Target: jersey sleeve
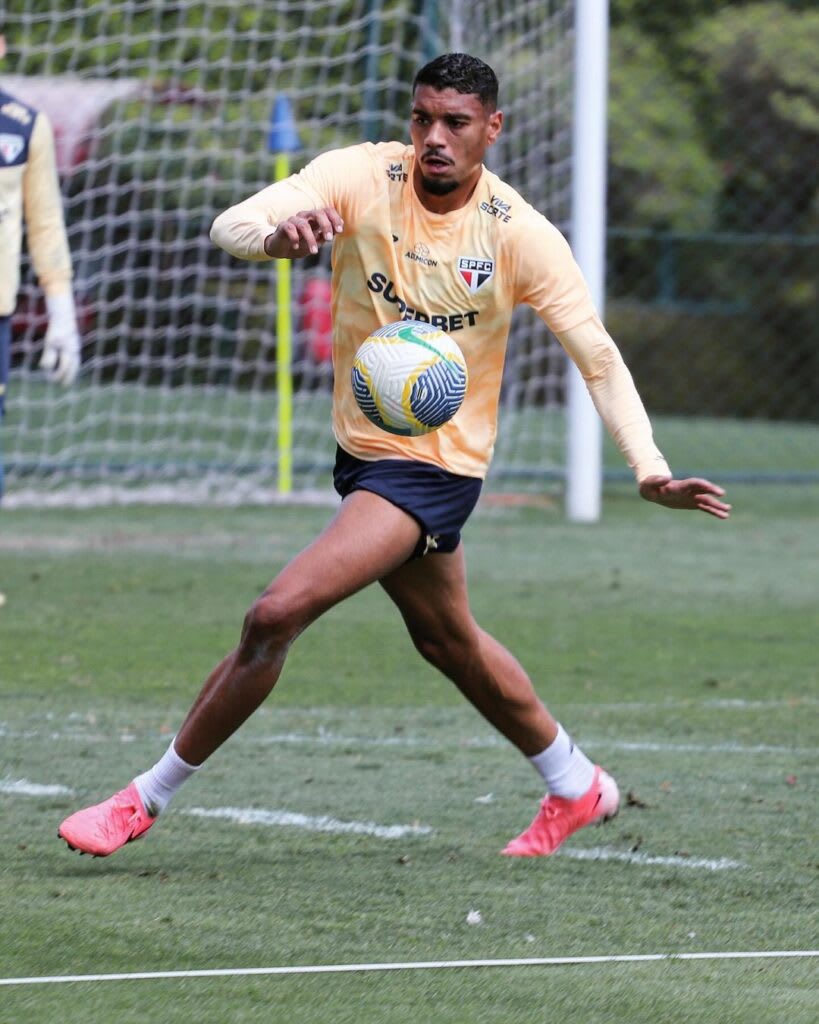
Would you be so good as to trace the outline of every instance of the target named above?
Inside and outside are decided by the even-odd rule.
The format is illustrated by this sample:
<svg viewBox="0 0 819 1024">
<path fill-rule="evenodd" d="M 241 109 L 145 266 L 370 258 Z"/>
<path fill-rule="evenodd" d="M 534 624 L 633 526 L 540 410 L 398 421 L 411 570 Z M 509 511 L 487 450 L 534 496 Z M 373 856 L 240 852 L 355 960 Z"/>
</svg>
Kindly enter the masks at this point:
<svg viewBox="0 0 819 1024">
<path fill-rule="evenodd" d="M 50 123 L 43 113 L 38 113 L 32 133 L 28 160 L 23 180 L 23 204 L 27 235 L 28 247 L 35 273 L 44 292 L 49 296 L 64 294 L 71 290 L 72 267 L 63 214 L 62 201 L 56 163 L 53 133 Z"/>
<path fill-rule="evenodd" d="M 558 339 L 581 373 L 593 402 L 607 429 L 632 470 L 638 482 L 652 475 L 671 476 L 669 466 L 654 442 L 651 424 L 630 373 L 618 349 L 596 314 L 584 322 L 566 331 L 557 331 Z"/>
<path fill-rule="evenodd" d="M 596 315 L 586 282 L 565 238 L 548 220 L 532 209 L 529 216 L 520 222 L 514 240 L 517 286 L 516 301 L 531 306 L 555 334 L 570 329 Z"/>
<path fill-rule="evenodd" d="M 360 145 L 344 149 L 329 151 L 315 158 L 299 172 L 269 186 L 219 215 L 214 222 L 210 234 L 214 243 L 236 257 L 253 261 L 264 261 L 272 259 L 264 252 L 264 241 L 280 222 L 302 211 L 330 207 L 335 208 L 346 225 L 354 225 L 356 210 L 356 197 L 367 193 L 367 183 L 372 174 L 372 162 L 368 154 L 369 145 Z"/>
</svg>

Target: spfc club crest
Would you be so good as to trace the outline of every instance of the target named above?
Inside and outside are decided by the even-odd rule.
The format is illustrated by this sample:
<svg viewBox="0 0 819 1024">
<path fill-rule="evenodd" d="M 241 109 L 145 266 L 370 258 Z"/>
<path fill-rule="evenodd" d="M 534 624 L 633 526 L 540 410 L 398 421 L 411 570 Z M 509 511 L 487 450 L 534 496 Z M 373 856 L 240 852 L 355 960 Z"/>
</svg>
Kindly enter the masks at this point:
<svg viewBox="0 0 819 1024">
<path fill-rule="evenodd" d="M 494 271 L 494 260 L 469 257 L 459 257 L 458 262 L 458 272 L 471 293 L 475 293 L 492 278 Z"/>
<path fill-rule="evenodd" d="M 22 152 L 24 145 L 24 138 L 19 135 L 5 133 L 0 135 L 0 158 L 8 165 L 12 164 Z"/>
</svg>

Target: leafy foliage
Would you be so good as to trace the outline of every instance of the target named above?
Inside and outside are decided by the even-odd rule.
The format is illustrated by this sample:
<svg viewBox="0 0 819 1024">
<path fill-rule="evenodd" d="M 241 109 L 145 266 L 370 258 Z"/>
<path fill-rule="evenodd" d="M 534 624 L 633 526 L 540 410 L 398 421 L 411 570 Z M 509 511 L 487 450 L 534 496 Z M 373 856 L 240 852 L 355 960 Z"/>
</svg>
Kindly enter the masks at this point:
<svg viewBox="0 0 819 1024">
<path fill-rule="evenodd" d="M 701 229 L 711 224 L 715 196 L 720 184 L 720 173 L 716 161 L 709 152 L 687 88 L 676 79 L 668 68 L 657 43 L 630 25 L 611 34 L 609 132 L 611 159 L 609 219 L 614 226 L 626 222 L 688 230 Z"/>
<path fill-rule="evenodd" d="M 819 164 L 815 158 L 819 141 L 819 12 L 794 13 L 781 3 L 765 3 L 737 10 L 727 9 L 697 25 L 689 35 L 691 51 L 699 57 L 699 106 L 710 113 L 704 120 L 712 152 L 724 162 L 725 177 L 717 213 L 718 225 L 744 231 L 792 231 L 803 234 L 819 230 Z"/>
<path fill-rule="evenodd" d="M 773 417 L 814 419 L 819 397 L 816 261 L 819 248 L 819 15 L 814 6 L 801 3 L 718 3 L 707 0 L 687 0 L 660 7 L 635 0 L 613 4 L 611 76 L 610 220 L 617 232 L 610 245 L 612 297 L 654 305 L 637 323 L 619 308 L 614 315 L 625 324 L 624 347 L 636 353 L 633 363 L 656 408 Z M 695 396 L 681 391 L 679 354 L 687 354 L 715 386 Z"/>
</svg>

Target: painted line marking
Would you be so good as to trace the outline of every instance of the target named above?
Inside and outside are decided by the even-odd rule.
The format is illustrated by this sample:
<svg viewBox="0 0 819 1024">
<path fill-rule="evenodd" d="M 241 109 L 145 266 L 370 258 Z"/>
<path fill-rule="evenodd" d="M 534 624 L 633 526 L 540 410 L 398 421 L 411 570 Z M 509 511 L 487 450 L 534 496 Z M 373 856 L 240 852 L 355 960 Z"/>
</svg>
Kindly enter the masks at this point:
<svg viewBox="0 0 819 1024">
<path fill-rule="evenodd" d="M 270 810 L 232 807 L 210 808 L 195 807 L 182 810 L 181 814 L 206 819 L 227 821 L 233 824 L 270 827 L 289 827 L 324 833 L 363 835 L 389 840 L 434 834 L 435 830 L 429 826 L 412 824 L 382 825 L 369 821 L 347 821 L 324 815 L 316 816 L 280 809 Z M 716 859 L 654 855 L 638 851 L 619 851 L 604 847 L 570 850 L 562 849 L 558 855 L 577 860 L 614 861 L 642 866 L 663 866 L 714 871 L 743 868 L 746 864 L 726 858 Z M 61 785 L 40 784 L 22 780 L 0 780 L 0 793 L 36 797 L 72 794 L 73 790 Z M 489 802 L 485 797 L 475 802 Z"/>
<path fill-rule="evenodd" d="M 397 839 L 409 836 L 432 834 L 434 830 L 430 827 L 419 825 L 379 825 L 373 822 L 345 821 L 326 816 L 311 816 L 285 810 L 264 810 L 248 808 L 225 807 L 212 809 L 196 807 L 182 811 L 182 813 L 201 818 L 223 820 L 242 825 L 285 826 L 301 828 L 312 831 L 345 834 L 367 835 L 385 839 Z"/>
<path fill-rule="evenodd" d="M 38 797 L 43 796 L 68 795 L 74 793 L 71 788 L 56 784 L 43 784 L 33 783 L 25 779 L 14 780 L 6 779 L 0 781 L 0 793 L 15 795 L 32 796 Z"/>
<path fill-rule="evenodd" d="M 788 950 L 784 951 L 747 951 L 646 954 L 506 959 L 491 959 L 315 965 L 251 968 L 231 968 L 100 974 L 44 976 L 36 977 L 0 978 L 0 986 L 57 984 L 75 982 L 95 982 L 261 976 L 387 972 L 393 971 L 507 967 L 570 966 L 622 963 L 811 958 L 819 957 L 819 950 Z"/>
<path fill-rule="evenodd" d="M 793 755 L 814 754 L 814 748 L 799 748 L 788 746 L 762 745 L 744 746 L 733 742 L 710 744 L 700 744 L 692 743 L 680 744 L 651 741 L 621 741 L 602 738 L 583 738 L 580 745 L 585 748 L 603 748 L 610 750 L 632 752 L 691 753 L 726 753 L 755 755 L 764 753 Z M 346 735 L 320 730 L 316 733 L 287 732 L 244 737 L 244 742 L 262 745 L 274 745 L 279 744 L 332 746 L 347 745 L 359 747 L 399 747 L 434 749 L 441 749 L 441 744 L 432 739 L 408 736 L 386 737 L 375 737 Z M 459 748 L 475 749 L 508 748 L 509 744 L 504 738 L 491 736 L 483 737 L 468 737 L 456 742 Z"/>
<path fill-rule="evenodd" d="M 184 810 L 180 813 L 202 818 L 228 821 L 239 825 L 284 826 L 329 833 L 367 835 L 385 839 L 392 839 L 434 834 L 434 828 L 417 825 L 400 825 L 384 826 L 371 822 L 342 821 L 328 816 L 310 816 L 292 811 L 229 807 L 209 809 L 198 807 Z M 643 866 L 660 866 L 715 871 L 744 868 L 744 863 L 727 858 L 699 858 L 676 855 L 667 856 L 653 855 L 639 851 L 619 851 L 604 847 L 571 850 L 561 849 L 560 856 L 578 860 L 623 862 Z"/>
<path fill-rule="evenodd" d="M 666 856 L 652 855 L 638 851 L 618 851 L 603 847 L 597 848 L 561 849 L 558 855 L 578 860 L 605 861 L 615 861 L 645 866 L 665 866 L 716 871 L 743 868 L 748 865 L 726 858 L 711 859 L 686 857 L 680 855 Z"/>
<path fill-rule="evenodd" d="M 345 735 L 320 728 L 315 732 L 298 732 L 294 731 L 257 735 L 245 732 L 236 738 L 238 742 L 267 746 L 283 745 L 302 746 L 354 746 L 358 748 L 399 748 L 437 750 L 446 749 L 504 749 L 510 747 L 505 739 L 493 735 L 465 737 L 454 740 L 454 747 L 434 738 L 419 736 L 375 736 Z M 746 745 L 730 742 L 709 744 L 701 743 L 670 743 L 650 740 L 634 741 L 590 737 L 581 739 L 583 748 L 628 752 L 652 752 L 672 754 L 681 753 L 755 755 L 764 754 L 794 756 L 812 756 L 815 752 L 814 748 L 770 745 L 766 744 Z M 156 741 L 168 742 L 168 736 L 152 732 L 141 735 L 131 732 L 121 731 L 115 735 L 74 731 L 41 733 L 35 730 L 15 731 L 0 723 L 0 739 L 46 739 L 50 742 L 68 741 L 90 743 Z"/>
<path fill-rule="evenodd" d="M 681 708 L 695 711 L 700 708 L 723 710 L 763 710 L 774 709 L 797 710 L 804 705 L 819 705 L 819 698 L 808 695 L 800 695 L 781 699 L 713 698 L 701 700 L 677 699 L 656 702 L 644 701 L 596 703 L 592 702 L 571 702 L 561 703 L 562 708 L 577 708 L 589 710 L 623 711 L 627 712 L 643 710 L 648 711 L 663 711 Z"/>
<path fill-rule="evenodd" d="M 291 827 L 325 833 L 365 835 L 388 840 L 435 834 L 433 827 L 422 825 L 382 825 L 369 821 L 346 821 L 328 816 L 313 816 L 281 809 L 270 810 L 232 807 L 210 808 L 195 807 L 183 810 L 182 814 L 206 819 L 227 821 L 240 825 L 258 825 L 268 827 Z M 619 851 L 604 847 L 561 851 L 559 855 L 578 860 L 615 861 L 643 866 L 665 866 L 716 871 L 747 867 L 744 863 L 725 858 L 714 859 L 652 855 L 638 851 Z M 63 785 L 32 783 L 25 779 L 15 780 L 0 780 L 0 793 L 35 797 L 73 794 L 73 790 Z M 489 802 L 484 798 L 478 798 L 478 802 Z"/>
<path fill-rule="evenodd" d="M 206 480 L 198 482 L 186 479 L 184 484 L 157 484 L 131 488 L 109 485 L 87 486 L 68 486 L 56 492 L 46 492 L 31 488 L 23 488 L 4 495 L 3 506 L 8 509 L 77 508 L 88 509 L 115 505 L 130 506 L 150 504 L 188 505 L 209 503 L 214 506 L 231 508 L 242 505 L 279 506 L 299 507 L 303 506 L 334 507 L 340 500 L 333 490 L 309 489 L 295 495 L 282 495 L 276 490 L 254 485 L 249 481 L 238 482 L 233 475 L 229 479 L 209 473 Z M 230 483 L 229 488 L 218 491 L 214 485 L 220 479 Z M 236 539 L 231 536 L 231 547 Z M 176 538 L 168 535 L 171 542 Z M 87 546 L 90 542 L 80 542 Z"/>
<path fill-rule="evenodd" d="M 603 739 L 599 740 L 592 739 L 582 745 L 605 747 L 613 750 L 624 751 L 675 753 L 698 753 L 709 754 L 714 753 L 747 754 L 753 755 L 766 753 L 795 755 L 812 753 L 811 748 L 801 748 L 760 744 L 748 746 L 733 742 L 709 744 L 686 743 L 669 743 L 650 741 L 615 741 Z"/>
</svg>

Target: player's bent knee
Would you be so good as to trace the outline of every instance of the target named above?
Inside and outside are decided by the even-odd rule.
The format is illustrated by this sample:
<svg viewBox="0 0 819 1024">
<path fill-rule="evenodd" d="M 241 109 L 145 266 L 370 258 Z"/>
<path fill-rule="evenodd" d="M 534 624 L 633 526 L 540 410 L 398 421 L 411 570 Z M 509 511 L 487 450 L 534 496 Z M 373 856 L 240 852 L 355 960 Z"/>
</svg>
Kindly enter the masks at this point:
<svg viewBox="0 0 819 1024">
<path fill-rule="evenodd" d="M 252 658 L 262 657 L 292 643 L 302 628 L 292 608 L 273 594 L 265 593 L 252 604 L 245 617 L 242 631 L 241 648 Z"/>
<path fill-rule="evenodd" d="M 419 654 L 427 661 L 435 666 L 442 655 L 443 651 L 442 645 L 430 638 L 413 636 L 412 639 L 415 647 Z"/>
<path fill-rule="evenodd" d="M 469 655 L 469 648 L 450 635 L 444 634 L 424 634 L 412 634 L 413 645 L 423 658 L 440 671 L 449 674 L 452 666 L 463 662 Z"/>
</svg>

